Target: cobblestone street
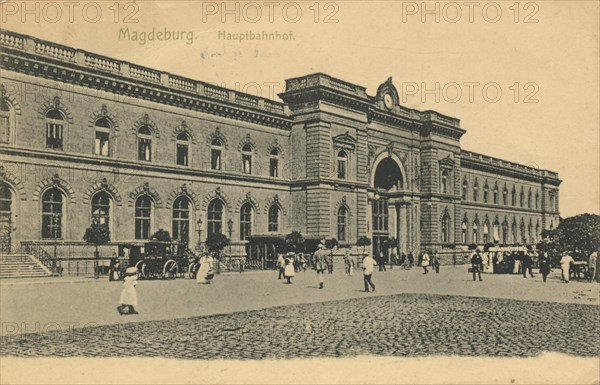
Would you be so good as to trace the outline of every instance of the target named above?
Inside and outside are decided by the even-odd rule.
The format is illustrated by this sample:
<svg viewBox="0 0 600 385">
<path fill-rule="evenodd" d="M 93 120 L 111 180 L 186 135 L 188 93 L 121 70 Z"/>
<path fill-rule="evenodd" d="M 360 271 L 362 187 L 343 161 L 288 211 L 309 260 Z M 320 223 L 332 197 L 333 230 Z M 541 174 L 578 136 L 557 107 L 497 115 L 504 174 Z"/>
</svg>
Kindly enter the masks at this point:
<svg viewBox="0 0 600 385">
<path fill-rule="evenodd" d="M 517 357 L 535 356 L 545 351 L 557 352 L 581 356 L 597 356 L 599 352 L 598 306 L 430 295 L 408 294 L 287 306 L 223 315 L 105 326 L 66 331 L 5 337 L 0 348 L 0 356 L 34 357 L 45 356 L 64 357 L 83 356 L 92 357 L 127 356 L 175 358 L 182 359 L 257 359 L 311 357 L 339 357 L 361 355 L 417 356 L 434 355 L 512 356 Z"/>
</svg>

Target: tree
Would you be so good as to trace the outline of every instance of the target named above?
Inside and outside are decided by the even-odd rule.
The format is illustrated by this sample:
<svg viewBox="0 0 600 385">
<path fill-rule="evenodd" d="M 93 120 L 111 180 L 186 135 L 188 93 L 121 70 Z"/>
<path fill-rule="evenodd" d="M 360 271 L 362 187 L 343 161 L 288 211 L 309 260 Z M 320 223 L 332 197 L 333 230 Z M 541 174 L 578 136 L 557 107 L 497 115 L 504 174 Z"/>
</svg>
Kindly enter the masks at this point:
<svg viewBox="0 0 600 385">
<path fill-rule="evenodd" d="M 303 252 L 305 247 L 305 240 L 303 236 L 300 232 L 294 230 L 292 232 L 285 236 L 285 252 L 292 252 L 296 253 Z"/>
<path fill-rule="evenodd" d="M 110 233 L 107 225 L 103 224 L 99 224 L 95 219 L 89 228 L 87 228 L 84 234 L 83 238 L 88 244 L 92 244 L 95 246 L 94 259 L 95 257 L 94 268 L 94 274 L 95 278 L 99 278 L 99 270 L 98 261 L 99 255 L 98 246 L 106 244 L 110 241 Z"/>
<path fill-rule="evenodd" d="M 214 253 L 218 256 L 220 256 L 221 251 L 231 242 L 224 234 L 218 233 L 211 233 L 206 240 L 206 246 L 209 252 Z"/>
<path fill-rule="evenodd" d="M 366 236 L 362 236 L 358 238 L 356 245 L 358 246 L 362 246 L 363 248 L 363 253 L 364 255 L 366 246 L 372 245 L 371 244 L 371 239 Z"/>
<path fill-rule="evenodd" d="M 583 214 L 567 218 L 561 220 L 559 225 L 556 229 L 543 231 L 542 236 L 543 240 L 537 245 L 538 249 L 545 251 L 556 258 L 563 252 L 569 252 L 577 260 L 586 260 L 590 254 L 600 248 L 600 216 L 593 214 Z"/>
<path fill-rule="evenodd" d="M 338 247 L 339 244 L 336 238 L 331 238 L 333 239 L 326 240 L 325 243 L 325 247 L 328 249 L 333 249 L 337 247 Z"/>
<path fill-rule="evenodd" d="M 98 255 L 98 246 L 106 244 L 110 241 L 110 233 L 108 228 L 106 225 L 93 222 L 91 226 L 87 228 L 84 234 L 83 239 L 89 244 L 93 244 L 95 247 L 95 255 Z"/>
</svg>

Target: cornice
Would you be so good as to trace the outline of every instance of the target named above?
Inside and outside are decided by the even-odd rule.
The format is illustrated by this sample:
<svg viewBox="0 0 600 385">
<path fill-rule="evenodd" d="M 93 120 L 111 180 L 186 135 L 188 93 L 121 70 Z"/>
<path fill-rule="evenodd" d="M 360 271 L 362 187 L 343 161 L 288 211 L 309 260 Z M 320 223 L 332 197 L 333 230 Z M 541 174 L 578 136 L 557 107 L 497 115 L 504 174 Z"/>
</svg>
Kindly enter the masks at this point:
<svg viewBox="0 0 600 385">
<path fill-rule="evenodd" d="M 143 80 L 133 79 L 121 75 L 96 70 L 80 66 L 74 63 L 66 62 L 43 56 L 9 48 L 2 46 L 0 60 L 1 66 L 4 71 L 8 70 L 42 78 L 111 93 L 187 109 L 285 130 L 291 130 L 292 120 L 285 115 L 235 103 L 215 97 L 206 96 L 190 91 L 175 89 Z M 240 96 L 236 93 L 236 100 L 243 100 Z"/>
</svg>

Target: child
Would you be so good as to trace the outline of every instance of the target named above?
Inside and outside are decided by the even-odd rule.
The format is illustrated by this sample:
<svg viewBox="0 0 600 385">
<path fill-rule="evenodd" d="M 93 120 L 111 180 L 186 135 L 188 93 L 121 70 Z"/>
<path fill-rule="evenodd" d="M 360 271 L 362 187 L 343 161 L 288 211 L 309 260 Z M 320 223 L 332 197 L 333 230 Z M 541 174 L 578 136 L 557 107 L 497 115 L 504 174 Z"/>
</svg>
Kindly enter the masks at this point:
<svg viewBox="0 0 600 385">
<path fill-rule="evenodd" d="M 289 252 L 286 259 L 285 260 L 284 277 L 286 278 L 287 282 L 287 284 L 291 284 L 291 278 L 295 276 L 294 260 L 295 256 L 294 253 Z"/>
<path fill-rule="evenodd" d="M 117 309 L 120 315 L 129 314 L 138 314 L 134 307 L 138 305 L 137 294 L 135 288 L 137 281 L 137 267 L 128 267 L 125 272 L 123 287 L 120 298 L 120 303 L 121 305 L 117 307 Z"/>
</svg>

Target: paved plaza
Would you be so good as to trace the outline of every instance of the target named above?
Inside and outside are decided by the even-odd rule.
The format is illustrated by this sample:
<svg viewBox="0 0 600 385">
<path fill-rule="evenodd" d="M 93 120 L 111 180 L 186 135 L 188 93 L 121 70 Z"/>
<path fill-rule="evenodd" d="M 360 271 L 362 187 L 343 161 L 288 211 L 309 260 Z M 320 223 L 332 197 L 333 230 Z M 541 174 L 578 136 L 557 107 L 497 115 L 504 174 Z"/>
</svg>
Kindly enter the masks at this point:
<svg viewBox="0 0 600 385">
<path fill-rule="evenodd" d="M 140 315 L 119 317 L 115 309 L 122 284 L 113 282 L 59 280 L 52 283 L 5 283 L 1 285 L 2 342 L 0 356 L 34 357 L 47 356 L 73 357 L 78 356 L 130 356 L 196 359 L 262 359 L 324 356 L 339 357 L 360 355 L 405 356 L 448 355 L 529 357 L 545 352 L 557 352 L 580 356 L 599 356 L 599 331 L 598 285 L 581 282 L 562 283 L 554 273 L 546 284 L 538 277 L 525 279 L 516 275 L 484 275 L 483 282 L 473 282 L 465 267 L 445 267 L 440 274 L 423 275 L 421 269 L 375 272 L 373 280 L 377 286 L 376 293 L 363 293 L 361 273 L 350 277 L 339 272 L 326 276 L 325 289 L 319 290 L 315 272 L 298 273 L 292 285 L 285 284 L 272 272 L 221 275 L 210 286 L 187 279 L 168 281 L 141 281 L 138 285 Z"/>
</svg>

